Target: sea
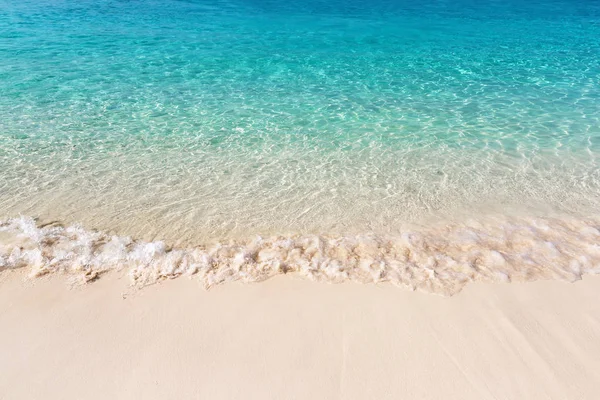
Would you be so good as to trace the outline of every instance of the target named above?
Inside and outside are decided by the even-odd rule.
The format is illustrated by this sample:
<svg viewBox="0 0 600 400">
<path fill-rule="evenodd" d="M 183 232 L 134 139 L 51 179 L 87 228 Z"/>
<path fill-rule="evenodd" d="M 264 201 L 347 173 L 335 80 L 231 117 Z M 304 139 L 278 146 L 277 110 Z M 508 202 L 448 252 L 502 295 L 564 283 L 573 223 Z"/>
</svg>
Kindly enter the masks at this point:
<svg viewBox="0 0 600 400">
<path fill-rule="evenodd" d="M 60 272 L 85 283 L 113 270 L 124 271 L 139 286 L 184 275 L 198 278 L 206 287 L 230 281 L 256 282 L 278 274 L 293 274 L 324 282 L 387 282 L 412 289 L 452 296 L 472 281 L 510 282 L 543 279 L 579 280 L 585 274 L 600 273 L 600 0 L 286 0 L 0 0 L 0 270 L 26 268 L 32 277 Z"/>
</svg>

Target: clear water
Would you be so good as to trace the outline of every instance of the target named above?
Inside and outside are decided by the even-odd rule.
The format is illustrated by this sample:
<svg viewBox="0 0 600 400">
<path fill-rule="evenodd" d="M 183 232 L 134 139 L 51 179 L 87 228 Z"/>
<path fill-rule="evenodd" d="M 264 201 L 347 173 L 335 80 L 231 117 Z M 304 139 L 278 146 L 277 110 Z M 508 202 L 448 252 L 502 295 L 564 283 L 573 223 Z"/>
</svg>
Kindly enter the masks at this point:
<svg viewBox="0 0 600 400">
<path fill-rule="evenodd" d="M 245 262 L 235 267 L 235 251 L 208 264 L 228 267 L 235 278 L 249 265 L 261 269 L 255 237 L 310 238 L 324 242 L 335 254 L 324 252 L 311 268 L 320 271 L 335 259 L 335 270 L 351 273 L 383 263 L 395 272 L 412 264 L 418 275 L 438 266 L 382 253 L 381 245 L 410 234 L 427 239 L 412 250 L 425 260 L 447 257 L 463 268 L 481 270 L 476 261 L 498 253 L 512 265 L 510 271 L 488 265 L 497 276 L 546 276 L 540 270 L 594 270 L 600 262 L 594 246 L 600 242 L 597 219 L 600 201 L 600 2 L 591 0 L 485 1 L 375 0 L 291 1 L 238 0 L 140 1 L 0 0 L 0 217 L 5 234 L 0 237 L 0 267 L 35 263 L 40 268 L 103 268 L 94 250 L 114 234 L 123 239 L 125 255 L 133 252 L 128 236 L 139 244 L 161 241 L 185 253 L 203 246 L 235 243 Z M 44 231 L 41 225 L 81 225 L 85 232 L 100 230 L 103 236 L 81 244 L 83 236 Z M 307 257 L 292 258 L 277 253 L 266 268 L 295 270 Z M 89 259 L 59 263 L 56 251 L 79 255 L 83 246 Z M 353 253 L 359 244 L 378 242 L 367 256 Z M 466 251 L 460 239 L 473 234 L 479 239 Z M 443 284 L 477 278 L 463 272 Z M 547 246 L 554 246 L 561 257 L 548 259 Z M 36 223 L 9 219 L 21 215 L 35 217 Z M 147 259 L 136 257 L 135 268 L 149 267 Z M 40 252 L 40 258 L 19 254 L 25 249 Z M 524 243 L 515 232 L 531 232 Z M 159 258 L 174 252 L 165 246 Z M 413 277 L 398 281 L 414 286 Z M 180 265 L 170 259 L 169 269 Z"/>
</svg>

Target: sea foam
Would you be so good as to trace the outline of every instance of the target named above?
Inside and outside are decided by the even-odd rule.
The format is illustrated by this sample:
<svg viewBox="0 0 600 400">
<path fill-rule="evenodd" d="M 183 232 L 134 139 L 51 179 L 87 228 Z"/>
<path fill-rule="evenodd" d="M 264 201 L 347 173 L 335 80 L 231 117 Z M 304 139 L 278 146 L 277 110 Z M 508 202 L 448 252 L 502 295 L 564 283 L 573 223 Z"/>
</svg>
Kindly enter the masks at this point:
<svg viewBox="0 0 600 400">
<path fill-rule="evenodd" d="M 462 224 L 450 223 L 411 230 L 392 236 L 370 234 L 333 237 L 322 235 L 279 236 L 185 248 L 170 248 L 162 241 L 147 242 L 85 229 L 80 226 L 38 226 L 33 218 L 21 217 L 0 222 L 0 269 L 28 268 L 31 278 L 51 273 L 66 273 L 82 283 L 94 280 L 107 271 L 127 270 L 133 285 L 138 287 L 180 276 L 196 276 L 207 287 L 231 281 L 258 282 L 278 274 L 292 273 L 314 280 L 335 283 L 349 281 L 368 283 L 387 282 L 407 288 L 446 295 L 456 294 L 470 281 L 506 282 L 545 279 L 580 280 L 583 274 L 600 273 L 600 224 L 595 220 L 567 218 L 490 218 L 485 221 L 469 221 Z"/>
</svg>

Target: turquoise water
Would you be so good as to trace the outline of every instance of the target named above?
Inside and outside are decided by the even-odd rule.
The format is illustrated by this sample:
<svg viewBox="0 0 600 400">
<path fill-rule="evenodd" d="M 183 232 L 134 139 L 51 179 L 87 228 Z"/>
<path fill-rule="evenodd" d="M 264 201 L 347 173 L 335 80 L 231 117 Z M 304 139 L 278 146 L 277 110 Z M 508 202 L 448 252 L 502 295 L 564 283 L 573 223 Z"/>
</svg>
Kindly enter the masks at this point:
<svg viewBox="0 0 600 400">
<path fill-rule="evenodd" d="M 32 216 L 41 224 L 80 224 L 85 228 L 147 241 L 161 241 L 186 248 L 216 241 L 249 240 L 257 235 L 292 237 L 298 235 L 340 238 L 363 234 L 389 238 L 404 234 L 408 226 L 435 238 L 444 220 L 461 231 L 469 219 L 488 235 L 508 223 L 526 227 L 549 217 L 593 229 L 600 198 L 600 2 L 579 0 L 497 1 L 285 1 L 116 1 L 0 0 L 0 217 Z"/>
</svg>

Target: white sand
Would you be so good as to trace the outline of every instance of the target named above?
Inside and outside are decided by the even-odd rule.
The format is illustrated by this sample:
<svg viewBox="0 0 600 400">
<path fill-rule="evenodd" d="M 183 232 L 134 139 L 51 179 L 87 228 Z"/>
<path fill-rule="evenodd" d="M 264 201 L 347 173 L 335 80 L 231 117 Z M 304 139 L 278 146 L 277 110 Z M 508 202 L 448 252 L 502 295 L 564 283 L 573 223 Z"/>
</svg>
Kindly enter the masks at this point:
<svg viewBox="0 0 600 400">
<path fill-rule="evenodd" d="M 411 292 L 390 286 L 348 284 L 330 285 L 281 276 L 256 285 L 228 284 L 206 292 L 195 282 L 184 278 L 155 285 L 131 294 L 127 279 L 112 275 L 84 287 L 69 290 L 63 278 L 46 278 L 23 283 L 24 272 L 6 271 L 0 274 L 0 399 L 407 399 L 600 399 L 600 277 L 594 275 L 574 284 L 552 281 L 519 284 L 471 284 L 459 295 L 449 298 Z"/>
</svg>

